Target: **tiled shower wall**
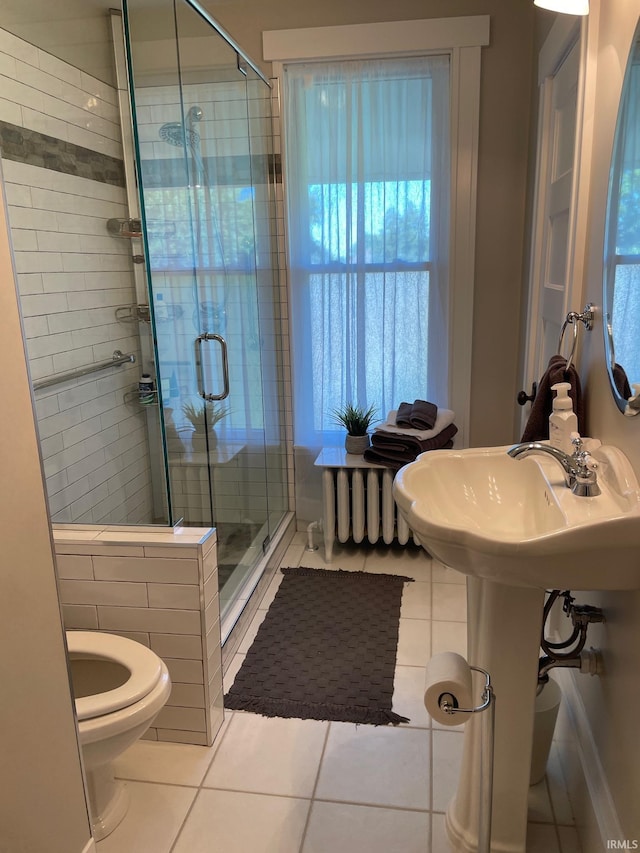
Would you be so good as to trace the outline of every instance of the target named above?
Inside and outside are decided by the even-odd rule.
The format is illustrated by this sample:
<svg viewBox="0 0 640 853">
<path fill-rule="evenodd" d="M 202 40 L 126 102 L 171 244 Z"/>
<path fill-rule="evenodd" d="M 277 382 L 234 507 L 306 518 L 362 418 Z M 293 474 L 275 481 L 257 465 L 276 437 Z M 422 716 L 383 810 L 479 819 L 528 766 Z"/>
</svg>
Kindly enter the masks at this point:
<svg viewBox="0 0 640 853">
<path fill-rule="evenodd" d="M 148 739 L 210 745 L 223 721 L 223 705 L 216 535 L 212 529 L 186 528 L 166 529 L 94 528 L 72 525 L 54 529 L 54 543 L 64 626 L 71 630 L 98 630 L 128 637 L 150 648 L 163 659 L 169 669 L 172 685 L 171 696 L 146 735 Z"/>
<path fill-rule="evenodd" d="M 136 354 L 137 362 L 36 391 L 35 398 L 51 515 L 55 521 L 118 523 L 148 523 L 154 521 L 147 442 L 147 417 L 157 418 L 156 410 L 143 410 L 136 402 L 124 403 L 124 394 L 135 388 L 141 371 L 138 326 L 116 321 L 116 307 L 136 304 L 130 242 L 110 236 L 105 225 L 109 218 L 127 218 L 116 90 L 0 29 L 0 146 L 28 356 L 33 380 L 111 358 L 115 349 Z"/>
</svg>

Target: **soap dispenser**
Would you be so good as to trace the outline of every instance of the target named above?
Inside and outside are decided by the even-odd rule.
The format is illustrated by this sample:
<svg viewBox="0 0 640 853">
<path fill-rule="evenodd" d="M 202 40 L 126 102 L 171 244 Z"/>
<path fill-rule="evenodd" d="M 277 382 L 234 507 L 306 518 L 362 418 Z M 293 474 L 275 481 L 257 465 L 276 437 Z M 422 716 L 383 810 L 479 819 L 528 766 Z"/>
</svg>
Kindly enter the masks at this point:
<svg viewBox="0 0 640 853">
<path fill-rule="evenodd" d="M 568 394 L 570 383 L 566 382 L 561 382 L 553 385 L 552 390 L 556 392 L 552 405 L 552 413 L 549 418 L 549 438 L 551 446 L 561 450 L 570 455 L 574 452 L 571 439 L 571 435 L 578 432 L 577 418 L 572 408 L 572 402 Z"/>
</svg>

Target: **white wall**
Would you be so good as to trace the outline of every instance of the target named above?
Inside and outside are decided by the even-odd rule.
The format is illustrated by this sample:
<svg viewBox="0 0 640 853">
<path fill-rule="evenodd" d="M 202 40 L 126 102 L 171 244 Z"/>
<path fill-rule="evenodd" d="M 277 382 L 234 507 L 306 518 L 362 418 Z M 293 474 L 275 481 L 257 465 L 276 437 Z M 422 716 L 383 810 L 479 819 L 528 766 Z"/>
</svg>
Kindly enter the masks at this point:
<svg viewBox="0 0 640 853">
<path fill-rule="evenodd" d="M 593 165 L 589 203 L 590 223 L 583 302 L 594 301 L 597 313 L 594 330 L 585 336 L 585 349 L 580 367 L 585 387 L 588 433 L 625 451 L 640 476 L 640 418 L 626 418 L 619 412 L 610 393 L 605 364 L 602 312 L 602 265 L 605 214 L 610 161 L 619 100 L 629 49 L 640 11 L 638 0 L 591 0 L 595 11 L 599 11 L 599 23 L 593 39 L 590 61 L 596 63 L 596 85 L 595 107 L 586 118 L 587 129 L 593 132 Z M 623 838 L 640 840 L 640 740 L 638 736 L 636 708 L 640 699 L 640 592 L 607 594 L 585 593 L 578 596 L 578 601 L 602 606 L 607 623 L 589 627 L 589 645 L 603 649 L 605 672 L 598 678 L 577 677 L 576 681 L 607 782 L 612 795 Z M 603 847 L 593 831 L 585 838 L 587 851 L 599 851 Z"/>
<path fill-rule="evenodd" d="M 3 191 L 0 185 L 0 327 L 4 359 L 2 378 L 4 403 L 0 408 L 0 467 L 4 486 L 0 491 L 0 677 L 3 685 L 0 706 L 0 853 L 23 851 L 46 851 L 50 853 L 79 853 L 88 848 L 90 834 L 56 586 L 51 539 L 19 316 L 6 229 Z"/>
<path fill-rule="evenodd" d="M 146 414 L 136 403 L 124 404 L 124 393 L 136 387 L 141 370 L 138 325 L 116 322 L 115 308 L 137 302 L 132 273 L 131 242 L 108 235 L 106 223 L 110 217 L 127 218 L 126 194 L 117 177 L 122 151 L 116 90 L 0 29 L 0 121 L 4 123 L 2 151 L 9 217 L 32 380 L 111 358 L 115 349 L 135 353 L 139 361 L 36 392 L 37 411 L 51 515 L 57 521 L 128 523 L 153 522 Z M 11 133 L 15 127 L 47 135 L 12 144 Z"/>
</svg>

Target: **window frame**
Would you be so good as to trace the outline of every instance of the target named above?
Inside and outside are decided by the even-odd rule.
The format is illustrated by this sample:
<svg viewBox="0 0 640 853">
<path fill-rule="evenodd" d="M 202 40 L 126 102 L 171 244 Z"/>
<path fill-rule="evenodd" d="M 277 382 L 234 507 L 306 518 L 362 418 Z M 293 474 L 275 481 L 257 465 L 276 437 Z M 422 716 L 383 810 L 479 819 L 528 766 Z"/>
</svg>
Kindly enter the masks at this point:
<svg viewBox="0 0 640 853">
<path fill-rule="evenodd" d="M 481 48 L 489 44 L 490 17 L 473 16 L 269 31 L 263 32 L 263 57 L 272 63 L 274 82 L 278 87 L 283 78 L 283 65 L 305 61 L 374 57 L 405 56 L 430 53 L 448 55 L 450 60 L 450 119 L 451 163 L 449 265 L 450 298 L 449 311 L 449 406 L 456 412 L 457 442 L 463 447 L 468 446 L 470 406 L 475 254 L 475 239 L 481 69 Z M 286 191 L 286 153 L 283 149 L 283 184 Z M 287 236 L 285 232 L 285 247 L 288 255 Z"/>
</svg>

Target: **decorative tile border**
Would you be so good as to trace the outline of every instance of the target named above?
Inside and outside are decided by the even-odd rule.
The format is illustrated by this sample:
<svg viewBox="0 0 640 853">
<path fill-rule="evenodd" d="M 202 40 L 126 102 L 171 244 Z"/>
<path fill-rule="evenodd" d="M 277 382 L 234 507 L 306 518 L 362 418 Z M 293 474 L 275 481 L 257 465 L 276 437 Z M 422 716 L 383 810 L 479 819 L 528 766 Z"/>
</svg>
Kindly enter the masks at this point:
<svg viewBox="0 0 640 853">
<path fill-rule="evenodd" d="M 210 156 L 202 158 L 203 165 L 210 184 L 217 186 L 251 186 L 254 181 L 254 175 L 263 176 L 269 175 L 270 182 L 282 183 L 281 154 L 276 154 L 271 157 L 263 155 Z M 186 158 L 164 158 L 142 159 L 141 165 L 144 185 L 147 189 L 158 188 L 185 187 L 189 185 L 189 178 Z"/>
<path fill-rule="evenodd" d="M 0 150 L 2 157 L 6 159 L 81 177 L 124 188 L 125 184 L 124 166 L 122 161 L 111 156 L 4 121 L 0 121 Z"/>
</svg>

